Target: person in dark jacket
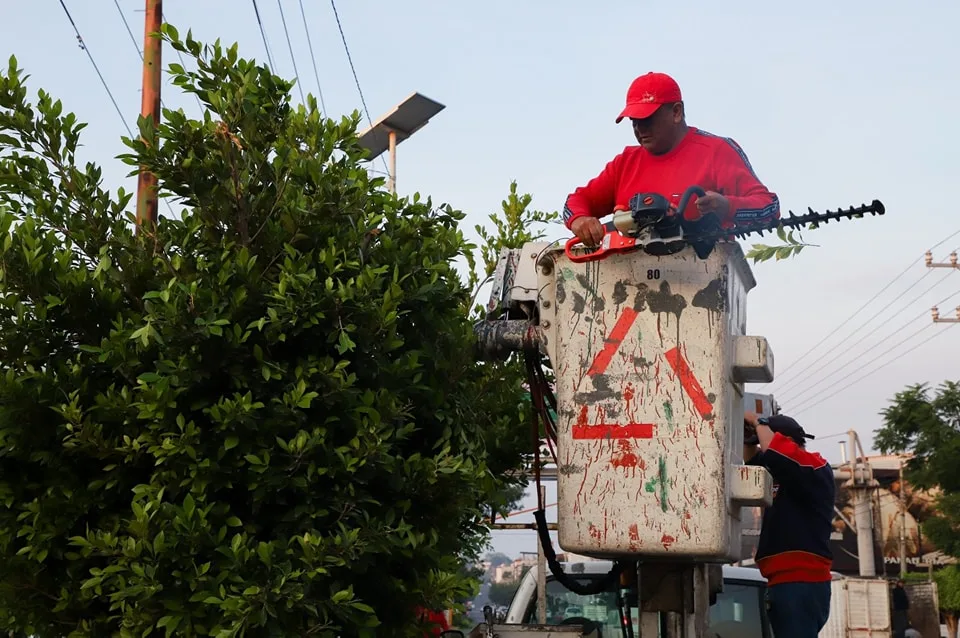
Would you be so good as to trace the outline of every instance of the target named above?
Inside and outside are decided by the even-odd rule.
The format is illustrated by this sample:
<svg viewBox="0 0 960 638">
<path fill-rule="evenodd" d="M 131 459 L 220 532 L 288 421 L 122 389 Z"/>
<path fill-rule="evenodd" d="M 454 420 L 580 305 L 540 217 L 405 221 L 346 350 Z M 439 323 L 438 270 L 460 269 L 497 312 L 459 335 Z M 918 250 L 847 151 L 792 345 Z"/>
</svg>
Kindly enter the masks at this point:
<svg viewBox="0 0 960 638">
<path fill-rule="evenodd" d="M 814 439 L 793 418 L 782 415 L 760 418 L 748 411 L 744 420 L 744 459 L 746 463 L 765 467 L 773 477 L 773 504 L 765 509 L 755 558 L 757 566 L 767 581 L 767 599 L 770 621 L 776 638 L 816 638 L 830 614 L 832 553 L 829 546 L 835 498 L 835 486 L 832 468 L 821 455 L 805 450 L 806 439 Z"/>
<path fill-rule="evenodd" d="M 909 623 L 909 600 L 904 587 L 904 580 L 898 579 L 892 590 L 892 604 L 893 612 L 892 625 L 894 638 L 903 638 L 908 627 Z"/>
</svg>

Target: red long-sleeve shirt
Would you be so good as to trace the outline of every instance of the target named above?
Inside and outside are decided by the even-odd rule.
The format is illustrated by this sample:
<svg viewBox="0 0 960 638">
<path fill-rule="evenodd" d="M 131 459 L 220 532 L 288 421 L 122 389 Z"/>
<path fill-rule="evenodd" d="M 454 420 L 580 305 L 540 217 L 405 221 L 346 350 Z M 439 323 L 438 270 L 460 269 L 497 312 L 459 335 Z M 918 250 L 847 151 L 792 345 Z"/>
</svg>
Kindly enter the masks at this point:
<svg viewBox="0 0 960 638">
<path fill-rule="evenodd" d="M 598 176 L 568 196 L 563 213 L 565 223 L 569 229 L 573 220 L 582 216 L 604 217 L 617 209 L 628 209 L 629 199 L 638 193 L 658 193 L 678 205 L 683 192 L 690 186 L 699 186 L 705 190 L 718 192 L 730 199 L 730 217 L 722 220 L 724 228 L 780 218 L 779 198 L 763 185 L 754 172 L 746 155 L 736 142 L 690 127 L 681 142 L 665 155 L 653 155 L 640 146 L 629 146 L 611 161 Z M 684 213 L 685 218 L 693 220 L 699 218 L 694 196 L 690 200 Z"/>
</svg>

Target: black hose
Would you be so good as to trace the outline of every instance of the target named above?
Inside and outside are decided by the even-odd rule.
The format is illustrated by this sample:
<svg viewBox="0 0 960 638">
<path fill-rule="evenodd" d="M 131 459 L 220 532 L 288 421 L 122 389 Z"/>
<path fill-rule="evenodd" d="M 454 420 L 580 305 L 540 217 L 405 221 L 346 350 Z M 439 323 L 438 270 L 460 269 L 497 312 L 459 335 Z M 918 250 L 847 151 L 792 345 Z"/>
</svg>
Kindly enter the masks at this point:
<svg viewBox="0 0 960 638">
<path fill-rule="evenodd" d="M 579 595 L 595 595 L 609 590 L 618 580 L 621 570 L 619 563 L 615 563 L 612 569 L 604 576 L 589 584 L 579 582 L 564 571 L 562 566 L 558 560 L 550 538 L 546 518 L 546 510 L 538 509 L 534 514 L 538 532 L 548 566 L 555 579 L 569 590 Z"/>
<path fill-rule="evenodd" d="M 537 530 L 547 564 L 556 580 L 567 589 L 579 595 L 594 595 L 611 589 L 618 580 L 622 567 L 616 562 L 609 573 L 589 584 L 579 582 L 566 573 L 558 560 L 549 533 L 544 506 L 538 499 L 538 508 L 534 513 Z M 552 421 L 543 399 L 545 394 L 549 403 L 556 405 L 556 400 L 547 383 L 541 366 L 534 361 L 531 353 L 526 353 L 527 371 L 535 417 L 540 416 L 547 422 Z M 538 483 L 537 487 L 539 496 L 539 472 L 537 472 Z M 536 417 L 533 425 L 536 429 Z"/>
</svg>

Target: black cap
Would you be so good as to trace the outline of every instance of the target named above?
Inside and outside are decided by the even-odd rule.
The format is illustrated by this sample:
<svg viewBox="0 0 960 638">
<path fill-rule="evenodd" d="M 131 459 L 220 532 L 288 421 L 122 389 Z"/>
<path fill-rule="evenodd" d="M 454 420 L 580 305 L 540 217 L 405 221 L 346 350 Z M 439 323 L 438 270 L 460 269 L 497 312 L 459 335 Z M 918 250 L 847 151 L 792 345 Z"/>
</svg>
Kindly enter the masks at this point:
<svg viewBox="0 0 960 638">
<path fill-rule="evenodd" d="M 760 418 L 758 423 L 766 425 L 773 431 L 780 433 L 795 440 L 799 443 L 803 439 L 815 439 L 815 436 L 807 433 L 804 430 L 794 419 L 788 416 L 778 414 L 773 416 Z"/>
</svg>

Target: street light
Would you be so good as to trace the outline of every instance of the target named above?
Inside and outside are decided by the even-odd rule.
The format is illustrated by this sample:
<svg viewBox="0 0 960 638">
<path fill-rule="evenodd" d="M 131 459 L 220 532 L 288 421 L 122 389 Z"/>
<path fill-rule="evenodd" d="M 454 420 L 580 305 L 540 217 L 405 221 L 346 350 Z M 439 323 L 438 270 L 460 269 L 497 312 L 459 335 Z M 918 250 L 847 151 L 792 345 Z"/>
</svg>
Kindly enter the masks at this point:
<svg viewBox="0 0 960 638">
<path fill-rule="evenodd" d="M 398 105 L 394 109 L 378 119 L 374 124 L 359 135 L 359 144 L 370 152 L 371 161 L 386 151 L 390 153 L 389 162 L 388 187 L 391 193 L 396 193 L 396 146 L 416 132 L 429 122 L 432 117 L 444 109 L 444 105 L 415 92 Z"/>
</svg>

